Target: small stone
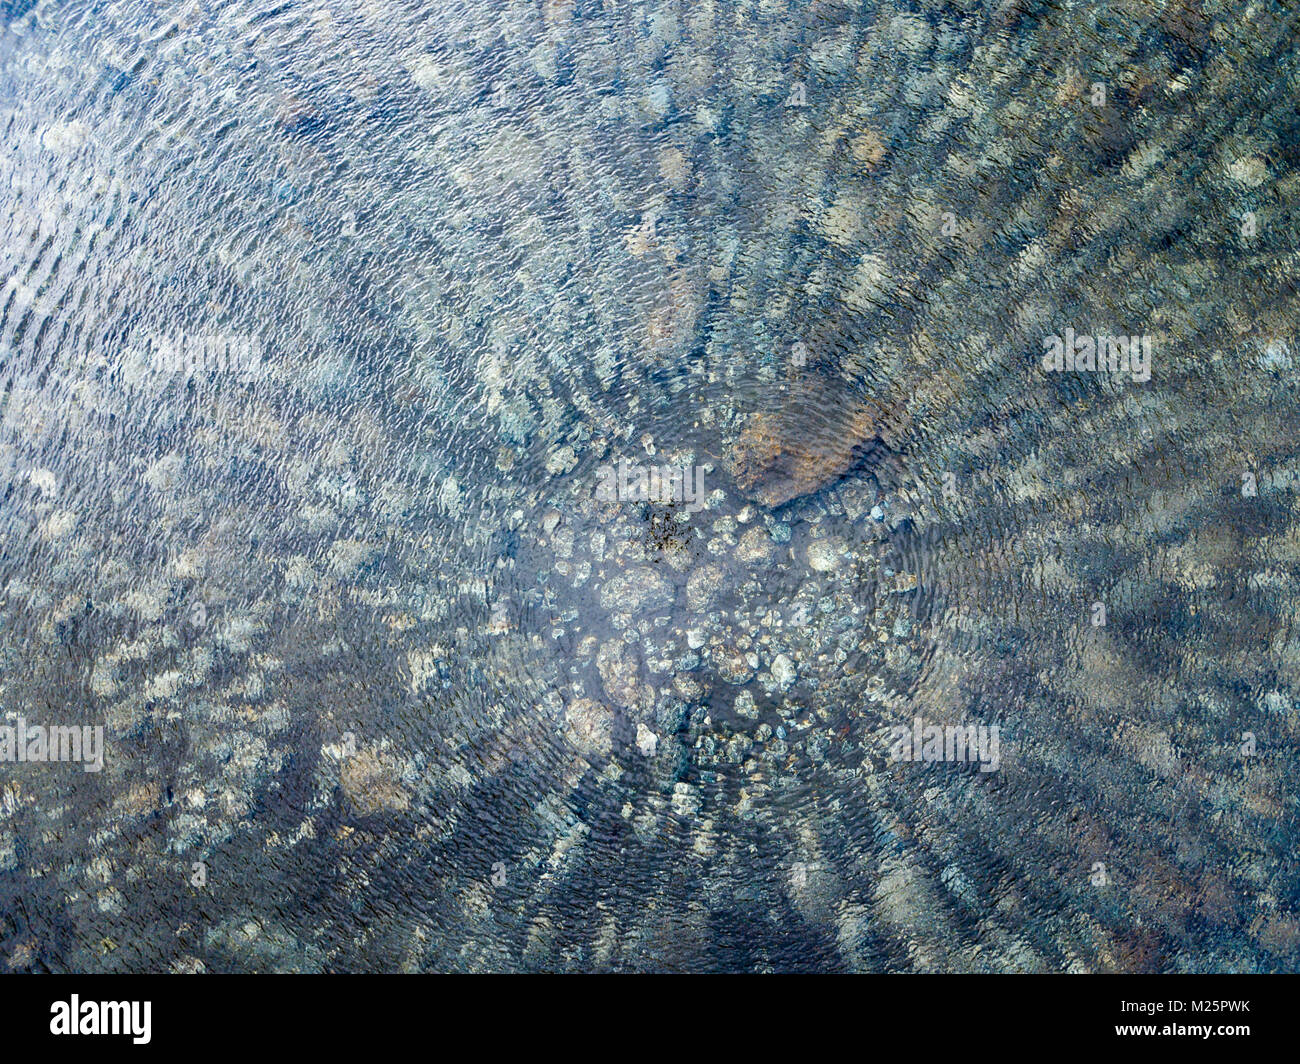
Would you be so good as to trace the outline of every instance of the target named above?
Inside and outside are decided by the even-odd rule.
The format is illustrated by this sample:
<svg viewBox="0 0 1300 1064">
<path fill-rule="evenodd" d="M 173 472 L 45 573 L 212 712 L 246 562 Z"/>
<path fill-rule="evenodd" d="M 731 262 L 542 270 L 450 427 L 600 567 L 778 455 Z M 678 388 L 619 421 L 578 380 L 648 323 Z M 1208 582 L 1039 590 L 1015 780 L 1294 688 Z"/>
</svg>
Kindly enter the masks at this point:
<svg viewBox="0 0 1300 1064">
<path fill-rule="evenodd" d="M 723 572 L 719 566 L 711 564 L 698 569 L 688 578 L 686 590 L 688 608 L 694 612 L 700 612 L 708 608 L 722 584 Z"/>
<path fill-rule="evenodd" d="M 605 706 L 591 699 L 581 698 L 569 704 L 565 710 L 568 738 L 584 754 L 607 756 L 611 750 L 613 729 L 613 713 Z"/>
<path fill-rule="evenodd" d="M 549 455 L 546 461 L 546 471 L 552 475 L 560 475 L 568 472 L 576 466 L 578 459 L 573 446 L 565 445 Z"/>
<path fill-rule="evenodd" d="M 736 556 L 740 561 L 751 564 L 765 562 L 771 559 L 775 549 L 770 535 L 763 528 L 755 527 L 745 532 L 738 544 L 736 550 Z"/>
<path fill-rule="evenodd" d="M 77 521 L 76 513 L 69 509 L 63 509 L 55 512 L 42 522 L 39 532 L 42 537 L 47 540 L 56 540 L 64 538 L 75 528 Z"/>
<path fill-rule="evenodd" d="M 836 537 L 828 537 L 821 539 L 815 540 L 807 547 L 807 556 L 809 564 L 814 570 L 821 572 L 827 572 L 835 569 L 844 551 L 844 543 Z"/>
<path fill-rule="evenodd" d="M 439 495 L 439 500 L 444 509 L 453 516 L 459 515 L 463 510 L 463 494 L 455 477 L 448 477 L 441 489 Z"/>
<path fill-rule="evenodd" d="M 758 718 L 758 711 L 753 694 L 747 690 L 742 692 L 735 698 L 734 707 L 736 714 L 745 719 L 753 720 Z"/>
<path fill-rule="evenodd" d="M 622 640 L 611 639 L 600 647 L 597 657 L 597 667 L 605 692 L 614 703 L 625 707 L 634 708 L 640 704 L 646 688 L 640 681 L 638 664 L 634 655 Z"/>
<path fill-rule="evenodd" d="M 660 153 L 659 160 L 660 171 L 666 182 L 676 190 L 681 190 L 685 188 L 689 181 L 691 170 L 690 164 L 683 152 L 677 148 L 670 148 Z"/>
<path fill-rule="evenodd" d="M 607 610 L 617 609 L 626 613 L 631 613 L 668 607 L 675 597 L 672 585 L 654 570 L 645 567 L 631 569 L 607 582 L 602 588 L 600 594 L 601 606 Z"/>
<path fill-rule="evenodd" d="M 850 149 L 854 158 L 868 169 L 874 168 L 883 158 L 886 152 L 886 146 L 880 135 L 872 130 L 868 129 L 851 142 Z"/>
<path fill-rule="evenodd" d="M 358 813 L 364 817 L 382 812 L 400 812 L 409 806 L 409 797 L 400 779 L 400 766 L 383 752 L 372 749 L 364 749 L 344 759 L 341 770 L 340 783 L 343 791 Z"/>
<path fill-rule="evenodd" d="M 774 680 L 781 688 L 788 688 L 795 680 L 797 673 L 796 667 L 786 654 L 779 654 L 771 663 L 770 670 Z"/>
<path fill-rule="evenodd" d="M 1265 370 L 1289 370 L 1293 365 L 1286 340 L 1274 340 L 1268 344 L 1264 354 L 1259 358 L 1259 363 Z"/>
<path fill-rule="evenodd" d="M 710 654 L 711 664 L 720 678 L 728 684 L 739 685 L 749 682 L 754 676 L 756 670 L 747 659 L 746 655 L 738 647 L 724 645 L 713 649 Z"/>
<path fill-rule="evenodd" d="M 61 155 L 70 155 L 86 144 L 90 137 L 90 127 L 82 120 L 64 123 L 57 123 L 44 129 L 41 136 L 42 146 L 53 153 Z"/>
<path fill-rule="evenodd" d="M 144 478 L 146 484 L 153 490 L 162 494 L 175 491 L 179 486 L 185 461 L 178 455 L 172 454 L 163 457 L 154 462 L 145 473 Z"/>
<path fill-rule="evenodd" d="M 671 802 L 674 812 L 684 818 L 691 818 L 697 813 L 700 807 L 700 801 L 693 788 L 689 783 L 679 782 L 674 785 L 674 792 Z"/>
<path fill-rule="evenodd" d="M 1269 179 L 1269 170 L 1266 161 L 1256 155 L 1234 160 L 1228 167 L 1228 175 L 1234 182 L 1249 188 L 1254 188 L 1259 186 Z"/>
<path fill-rule="evenodd" d="M 637 746 L 642 755 L 646 757 L 653 757 L 657 750 L 658 736 L 643 723 L 639 722 L 637 726 Z"/>
<path fill-rule="evenodd" d="M 554 552 L 558 558 L 567 559 L 572 556 L 574 545 L 574 534 L 572 528 L 560 528 L 552 540 Z"/>
<path fill-rule="evenodd" d="M 661 119 L 667 116 L 671 107 L 671 94 L 668 84 L 661 80 L 652 85 L 643 99 L 646 110 L 657 118 Z"/>
<path fill-rule="evenodd" d="M 47 469 L 33 470 L 28 476 L 30 483 L 40 491 L 43 497 L 50 498 L 57 496 L 58 492 L 57 478 L 53 472 Z"/>
</svg>

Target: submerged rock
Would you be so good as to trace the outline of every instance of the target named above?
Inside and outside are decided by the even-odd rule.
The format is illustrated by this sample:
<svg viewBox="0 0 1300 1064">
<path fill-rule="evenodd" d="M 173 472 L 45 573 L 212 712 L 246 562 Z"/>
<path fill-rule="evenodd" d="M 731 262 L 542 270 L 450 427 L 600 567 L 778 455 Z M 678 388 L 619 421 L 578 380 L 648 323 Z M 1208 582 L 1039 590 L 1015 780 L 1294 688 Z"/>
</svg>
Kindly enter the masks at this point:
<svg viewBox="0 0 1300 1064">
<path fill-rule="evenodd" d="M 729 465 L 736 484 L 747 497 L 772 509 L 828 487 L 845 474 L 868 447 L 880 438 L 876 405 L 866 403 L 843 410 L 819 406 L 814 392 L 807 392 L 775 412 L 760 411 L 750 415 L 731 449 Z"/>
</svg>

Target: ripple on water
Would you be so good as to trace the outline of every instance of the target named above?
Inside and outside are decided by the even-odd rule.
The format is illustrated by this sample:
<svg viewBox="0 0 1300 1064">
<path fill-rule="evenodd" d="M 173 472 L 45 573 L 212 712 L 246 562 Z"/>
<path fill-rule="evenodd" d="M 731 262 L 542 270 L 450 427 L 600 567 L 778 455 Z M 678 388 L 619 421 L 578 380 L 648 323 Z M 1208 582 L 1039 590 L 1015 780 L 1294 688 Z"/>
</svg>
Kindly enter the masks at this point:
<svg viewBox="0 0 1300 1064">
<path fill-rule="evenodd" d="M 1 51 L 0 251 L 0 709 L 31 720 L 105 727 L 103 771 L 0 771 L 0 958 L 14 970 L 462 969 L 1275 970 L 1294 967 L 1300 942 L 1286 811 L 1294 799 L 1290 494 L 1295 478 L 1290 255 L 1294 68 L 1289 21 L 1114 11 L 1103 41 L 1090 10 L 903 9 L 891 4 L 441 4 L 378 2 L 362 6 L 7 5 Z M 1151 377 L 1042 371 L 1043 339 L 1065 332 L 1153 337 Z M 997 725 L 1000 768 L 892 760 L 895 727 Z M 600 485 L 625 468 L 681 470 L 696 497 L 609 499 Z"/>
</svg>

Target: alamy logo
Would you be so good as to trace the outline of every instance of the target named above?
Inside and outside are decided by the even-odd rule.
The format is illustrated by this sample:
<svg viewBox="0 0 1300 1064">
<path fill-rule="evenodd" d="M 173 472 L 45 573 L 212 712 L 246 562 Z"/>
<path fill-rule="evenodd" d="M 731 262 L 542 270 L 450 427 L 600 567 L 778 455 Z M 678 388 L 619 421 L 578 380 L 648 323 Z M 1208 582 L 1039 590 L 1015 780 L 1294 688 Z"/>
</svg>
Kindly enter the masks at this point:
<svg viewBox="0 0 1300 1064">
<path fill-rule="evenodd" d="M 704 508 L 703 468 L 699 466 L 692 468 L 684 466 L 643 466 L 620 459 L 616 473 L 614 465 L 604 464 L 597 469 L 598 483 L 595 498 L 603 502 L 623 502 L 684 503 L 689 512 L 694 513 Z"/>
<path fill-rule="evenodd" d="M 199 374 L 216 373 L 233 375 L 244 381 L 251 381 L 261 374 L 263 368 L 263 355 L 260 341 L 257 337 L 223 333 L 182 333 L 171 335 L 152 333 L 144 337 L 144 345 L 148 351 L 148 360 L 152 369 L 159 374 L 189 377 Z"/>
<path fill-rule="evenodd" d="M 1044 353 L 1041 365 L 1044 372 L 1094 372 L 1129 373 L 1133 382 L 1147 382 L 1151 377 L 1152 340 L 1150 336 L 1119 336 L 1076 334 L 1072 327 L 1066 327 L 1064 337 L 1052 335 L 1043 339 Z"/>
<path fill-rule="evenodd" d="M 896 762 L 936 762 L 979 763 L 981 773 L 997 771 L 1000 766 L 1000 729 L 998 725 L 949 725 L 945 726 L 925 725 L 920 717 L 915 717 L 910 728 L 902 724 L 891 727 L 891 759 Z"/>
<path fill-rule="evenodd" d="M 81 1001 L 78 995 L 72 994 L 69 1001 L 56 1001 L 51 1006 L 50 1032 L 54 1035 L 131 1035 L 135 1044 L 149 1044 L 151 1037 L 151 1002 L 115 1002 Z"/>
<path fill-rule="evenodd" d="M 103 726 L 58 726 L 28 725 L 24 717 L 18 716 L 16 723 L 0 725 L 0 762 L 64 762 L 81 763 L 85 772 L 99 772 L 103 766 Z"/>
</svg>

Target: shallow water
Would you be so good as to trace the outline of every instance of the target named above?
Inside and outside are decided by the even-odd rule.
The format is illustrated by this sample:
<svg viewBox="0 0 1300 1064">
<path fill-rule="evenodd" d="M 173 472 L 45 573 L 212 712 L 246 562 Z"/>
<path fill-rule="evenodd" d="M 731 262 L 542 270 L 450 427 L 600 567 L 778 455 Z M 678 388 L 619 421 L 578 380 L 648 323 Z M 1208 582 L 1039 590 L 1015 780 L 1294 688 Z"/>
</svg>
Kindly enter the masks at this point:
<svg viewBox="0 0 1300 1064">
<path fill-rule="evenodd" d="M 0 219 L 0 712 L 13 724 L 103 727 L 102 770 L 65 762 L 0 764 L 0 963 L 15 971 L 511 970 L 1276 971 L 1300 961 L 1295 829 L 1300 648 L 1292 635 L 1296 535 L 1296 17 L 1278 5 L 881 3 L 236 3 L 0 5 Z M 1148 337 L 1150 371 L 1045 370 L 1046 337 Z M 921 725 L 998 728 L 997 762 L 898 760 L 897 733 Z M 699 476 L 700 499 L 601 498 L 600 484 L 619 461 Z"/>
</svg>

